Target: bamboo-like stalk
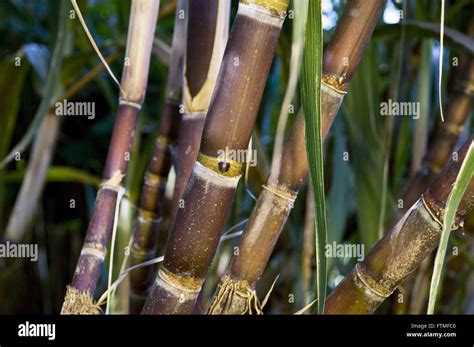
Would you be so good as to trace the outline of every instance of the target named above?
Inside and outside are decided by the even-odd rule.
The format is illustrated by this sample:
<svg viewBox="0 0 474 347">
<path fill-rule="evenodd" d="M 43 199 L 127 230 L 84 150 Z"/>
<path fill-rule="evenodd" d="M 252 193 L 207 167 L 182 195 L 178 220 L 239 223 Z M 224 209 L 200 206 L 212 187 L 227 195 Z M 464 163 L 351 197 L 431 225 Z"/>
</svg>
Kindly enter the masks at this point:
<svg viewBox="0 0 474 347">
<path fill-rule="evenodd" d="M 184 91 L 183 96 L 184 112 L 180 127 L 180 132 L 176 154 L 176 176 L 175 187 L 170 217 L 173 220 L 180 201 L 198 155 L 205 119 L 209 106 L 219 70 L 228 36 L 228 32 L 230 9 L 230 0 L 209 0 L 203 1 L 189 0 L 189 17 L 184 79 Z"/>
<path fill-rule="evenodd" d="M 255 292 L 255 285 L 262 275 L 291 210 L 300 188 L 303 184 L 308 172 L 304 135 L 304 118 L 300 112 L 284 145 L 279 173 L 271 173 L 266 182 L 239 241 L 238 254 L 233 256 L 228 272 L 221 281 L 209 310 L 209 314 L 236 314 L 261 313 L 261 308 Z M 349 82 L 362 56 L 365 47 L 384 7 L 385 1 L 358 0 L 349 2 L 330 42 L 324 53 L 323 70 L 323 78 L 321 85 L 322 138 L 325 139 L 341 104 Z"/>
<path fill-rule="evenodd" d="M 47 171 L 53 158 L 60 127 L 61 119 L 53 113 L 51 108 L 50 113 L 43 119 L 33 145 L 31 160 L 28 164 L 25 175 L 21 185 L 20 191 L 16 200 L 5 231 L 5 239 L 15 242 L 20 242 L 23 238 L 29 227 L 34 217 L 41 195 L 46 183 Z M 103 64 L 97 65 L 78 81 L 71 86 L 58 101 L 71 98 L 104 69 Z M 113 53 L 105 60 L 109 62 L 116 58 L 117 53 Z"/>
<path fill-rule="evenodd" d="M 411 206 L 417 199 L 423 190 L 431 183 L 452 154 L 455 145 L 464 128 L 464 125 L 471 111 L 474 104 L 473 100 L 474 90 L 474 63 L 468 57 L 462 57 L 460 72 L 453 92 L 450 96 L 446 114 L 445 121 L 440 123 L 436 130 L 431 143 L 423 161 L 423 165 L 414 176 L 410 180 L 403 196 L 404 206 Z M 474 38 L 474 24 L 472 24 L 472 34 Z"/>
<path fill-rule="evenodd" d="M 217 248 L 219 239 L 241 174 L 242 163 L 236 161 L 221 152 L 229 153 L 247 148 L 279 35 L 285 16 L 287 0 L 241 0 L 224 55 L 203 132 L 199 154 L 183 196 L 184 208 L 178 209 L 162 265 L 159 270 L 157 278 L 143 310 L 144 314 L 161 313 L 191 313 Z"/>
<path fill-rule="evenodd" d="M 156 257 L 156 248 L 161 221 L 164 216 L 165 190 L 168 176 L 173 160 L 172 156 L 175 151 L 175 147 L 179 132 L 179 125 L 181 121 L 180 107 L 182 96 L 184 53 L 186 45 L 186 0 L 181 0 L 177 2 L 171 54 L 166 90 L 164 111 L 161 119 L 159 133 L 156 139 L 151 158 L 146 171 L 142 190 L 137 218 L 135 222 L 132 245 L 130 249 L 130 266 L 134 266 Z M 146 299 L 148 289 L 153 280 L 155 267 L 149 266 L 136 269 L 130 273 L 130 281 L 129 304 L 130 313 L 139 313 Z"/>
<path fill-rule="evenodd" d="M 455 75 L 454 87 L 449 99 L 445 121 L 439 123 L 431 142 L 428 151 L 423 159 L 423 165 L 418 171 L 410 180 L 404 193 L 403 200 L 405 206 L 411 206 L 435 178 L 439 173 L 451 155 L 459 136 L 464 129 L 464 125 L 474 104 L 473 98 L 474 92 L 474 63 L 470 57 L 464 55 L 460 57 L 459 65 L 459 69 Z M 467 36 L 474 38 L 474 20 L 469 22 L 467 30 Z M 404 213 L 407 210 L 401 209 Z"/>
<path fill-rule="evenodd" d="M 474 145 L 474 137 L 471 136 L 458 152 L 458 157 L 453 157 L 431 185 L 405 214 L 401 220 L 375 246 L 363 261 L 357 265 L 345 279 L 337 286 L 326 300 L 325 314 L 366 314 L 373 313 L 377 308 L 419 265 L 438 245 L 443 227 L 443 222 L 446 202 L 469 147 Z M 458 208 L 456 219 L 452 229 L 458 228 L 466 215 L 474 209 L 474 180 L 471 180 Z"/>
<path fill-rule="evenodd" d="M 132 0 L 127 44 L 126 56 L 121 84 L 121 90 L 117 115 L 103 174 L 104 181 L 98 191 L 94 210 L 71 284 L 67 290 L 61 314 L 98 313 L 98 307 L 94 305 L 92 297 L 94 293 L 102 265 L 105 259 L 108 244 L 113 227 L 115 210 L 118 206 L 117 202 L 119 193 L 122 188 L 122 180 L 127 170 L 129 155 L 135 131 L 136 122 L 145 96 L 151 52 L 159 6 L 159 0 Z"/>
<path fill-rule="evenodd" d="M 473 106 L 474 84 L 474 64 L 468 56 L 463 55 L 460 59 L 459 69 L 454 76 L 454 86 L 453 91 L 450 95 L 444 122 L 439 122 L 427 152 L 423 159 L 423 163 L 416 173 L 409 181 L 405 189 L 403 196 L 403 207 L 399 211 L 398 220 L 403 213 L 405 213 L 408 207 L 413 205 L 421 194 L 433 181 L 451 155 Z M 401 302 L 395 300 L 395 309 L 396 313 L 406 313 L 409 308 L 410 301 L 418 301 L 418 298 L 413 298 L 409 295 Z M 413 278 L 409 278 L 402 286 L 404 292 L 413 287 Z M 470 37 L 474 37 L 474 21 L 470 21 L 467 32 Z M 416 312 L 415 307 L 419 308 L 424 305 L 413 305 L 414 309 L 409 312 Z M 423 291 L 417 291 L 421 296 Z"/>
</svg>

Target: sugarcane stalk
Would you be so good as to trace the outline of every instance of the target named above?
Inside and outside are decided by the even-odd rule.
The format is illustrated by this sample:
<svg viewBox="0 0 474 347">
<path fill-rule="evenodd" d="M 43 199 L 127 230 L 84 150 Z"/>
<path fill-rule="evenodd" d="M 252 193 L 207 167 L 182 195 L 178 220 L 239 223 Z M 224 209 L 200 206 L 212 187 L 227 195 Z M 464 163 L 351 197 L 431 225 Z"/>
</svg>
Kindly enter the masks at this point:
<svg viewBox="0 0 474 347">
<path fill-rule="evenodd" d="M 203 132 L 199 153 L 183 196 L 184 208 L 178 209 L 165 253 L 164 261 L 159 270 L 158 275 L 142 312 L 146 314 L 161 313 L 191 313 L 218 246 L 219 239 L 241 175 L 242 162 L 234 160 L 227 154 L 233 151 L 244 151 L 248 145 L 279 35 L 285 16 L 285 12 L 288 4 L 286 0 L 241 0 L 225 51 Z"/>
<path fill-rule="evenodd" d="M 403 217 L 375 246 L 363 261 L 357 264 L 351 272 L 333 291 L 326 300 L 325 314 L 369 314 L 374 312 L 377 308 L 420 264 L 438 245 L 443 228 L 443 224 L 446 202 L 468 151 L 474 144 L 474 137 L 471 136 L 458 152 L 457 158 L 453 157 L 430 186 L 412 206 Z M 474 209 L 474 179 L 470 183 L 464 195 L 458 208 L 455 222 L 450 230 L 455 230 L 462 224 L 465 216 Z"/>
<path fill-rule="evenodd" d="M 432 143 L 424 158 L 422 166 L 410 180 L 404 193 L 403 198 L 404 208 L 400 208 L 399 212 L 406 211 L 406 207 L 414 202 L 416 194 L 420 194 L 434 179 L 439 172 L 442 163 L 447 161 L 452 154 L 455 146 L 463 130 L 466 121 L 472 108 L 474 91 L 473 85 L 474 81 L 474 63 L 470 63 L 463 71 L 467 72 L 468 80 L 462 81 L 456 87 L 452 97 L 448 104 L 448 111 L 446 117 L 445 122 L 440 123 L 435 132 Z M 400 303 L 397 299 L 396 309 L 398 313 L 404 313 L 408 308 L 408 303 L 410 303 L 409 313 L 419 313 L 423 305 L 420 303 L 416 304 L 415 301 L 423 301 L 425 291 L 420 290 L 409 295 Z M 403 292 L 413 287 L 413 279 L 409 278 L 403 285 Z M 429 272 L 424 270 L 424 274 L 419 274 L 424 278 L 425 283 L 429 283 L 429 279 L 425 279 Z M 422 282 L 423 278 L 418 279 Z"/>
<path fill-rule="evenodd" d="M 421 194 L 433 181 L 440 172 L 442 167 L 448 160 L 452 153 L 467 120 L 473 106 L 474 86 L 474 64 L 468 56 L 463 55 L 460 59 L 459 69 L 454 76 L 454 87 L 449 99 L 445 121 L 439 123 L 429 145 L 428 150 L 423 159 L 422 165 L 410 179 L 403 194 L 403 205 L 395 219 L 399 220 L 402 214 L 406 212 L 408 207 L 413 205 Z M 401 303 L 397 300 L 395 304 L 395 311 L 398 313 L 406 313 L 409 308 L 410 301 L 418 301 L 418 298 L 408 295 Z M 409 288 L 413 288 L 413 278 L 409 278 L 401 287 L 402 292 L 407 292 Z M 474 37 L 474 21 L 470 21 L 467 32 L 470 37 Z M 415 308 L 419 308 L 423 305 L 410 304 L 413 308 L 409 312 L 419 312 Z M 413 294 L 419 297 L 424 292 L 420 290 Z M 423 281 L 420 277 L 419 281 Z"/>
<path fill-rule="evenodd" d="M 209 314 L 240 314 L 263 313 L 255 291 L 256 283 L 261 277 L 293 206 L 294 201 L 307 176 L 308 168 L 304 136 L 304 117 L 300 111 L 285 142 L 279 171 L 271 173 L 261 192 L 244 231 L 239 241 L 238 254 L 233 256 L 227 273 L 221 281 L 208 311 Z M 357 0 L 349 2 L 323 57 L 323 78 L 321 84 L 321 92 L 322 138 L 325 139 L 341 104 L 351 78 L 361 58 L 367 43 L 385 5 L 384 1 Z"/>
<path fill-rule="evenodd" d="M 181 121 L 180 107 L 182 96 L 184 53 L 186 42 L 186 0 L 180 0 L 176 6 L 176 10 L 171 55 L 166 88 L 164 112 L 161 119 L 159 132 L 155 142 L 151 158 L 145 173 L 138 212 L 134 227 L 132 245 L 130 249 L 130 266 L 134 266 L 149 260 L 155 257 L 159 230 L 164 216 L 165 192 L 169 172 L 172 166 L 174 153 L 179 132 L 179 125 Z M 152 266 L 138 268 L 130 273 L 129 309 L 131 313 L 139 313 L 145 301 L 156 268 Z"/>
<path fill-rule="evenodd" d="M 449 98 L 444 122 L 440 122 L 433 137 L 428 150 L 423 160 L 423 164 L 416 173 L 410 180 L 405 190 L 403 198 L 404 206 L 411 206 L 435 178 L 439 173 L 452 154 L 455 145 L 464 128 L 464 125 L 471 111 L 474 104 L 474 63 L 470 57 L 466 56 L 461 56 L 459 70 L 455 76 L 454 88 Z M 474 37 L 474 21 L 470 21 L 467 33 L 470 37 Z M 407 211 L 402 209 L 403 212 Z"/>
<path fill-rule="evenodd" d="M 61 313 L 66 314 L 91 313 L 99 313 L 99 309 L 92 299 L 106 254 L 108 243 L 113 229 L 115 211 L 118 206 L 118 194 L 123 189 L 122 180 L 126 173 L 137 119 L 145 96 L 151 52 L 159 6 L 159 0 L 132 0 L 127 42 L 126 57 L 122 76 L 118 110 L 103 174 L 103 182 L 97 194 L 94 210 L 71 284 L 67 289 Z"/>
<path fill-rule="evenodd" d="M 209 106 L 219 70 L 228 36 L 228 30 L 230 10 L 230 1 L 226 0 L 222 1 L 214 0 L 201 1 L 191 0 L 189 4 L 189 15 L 187 45 L 185 64 L 183 101 L 184 112 L 180 127 L 180 132 L 176 154 L 176 179 L 172 205 L 169 219 L 173 220 L 180 201 L 198 155 L 205 119 Z"/>
<path fill-rule="evenodd" d="M 53 158 L 59 132 L 61 120 L 53 111 L 52 107 L 50 113 L 43 119 L 33 145 L 31 160 L 28 164 L 25 175 L 20 188 L 20 191 L 16 200 L 5 231 L 5 239 L 14 242 L 20 242 L 23 238 L 29 227 L 34 217 L 43 190 L 46 184 L 47 172 Z M 104 66 L 100 64 L 91 69 L 88 73 L 66 90 L 64 94 L 58 101 L 68 99 L 76 95 L 80 90 L 103 70 Z M 109 62 L 117 57 L 115 52 L 106 59 Z"/>
</svg>

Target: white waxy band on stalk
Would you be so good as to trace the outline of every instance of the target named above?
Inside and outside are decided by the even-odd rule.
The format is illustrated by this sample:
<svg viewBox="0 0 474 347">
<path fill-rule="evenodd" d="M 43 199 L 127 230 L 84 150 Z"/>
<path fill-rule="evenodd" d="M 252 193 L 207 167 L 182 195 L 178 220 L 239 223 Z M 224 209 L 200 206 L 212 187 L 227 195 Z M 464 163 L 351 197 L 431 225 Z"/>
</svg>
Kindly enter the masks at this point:
<svg viewBox="0 0 474 347">
<path fill-rule="evenodd" d="M 86 247 L 82 249 L 80 254 L 81 256 L 84 255 L 92 256 L 98 258 L 102 261 L 106 260 L 105 259 L 105 254 L 101 251 L 97 249 L 89 247 Z"/>
<path fill-rule="evenodd" d="M 118 193 L 125 189 L 121 186 L 116 186 L 108 184 L 102 184 L 101 186 L 100 184 L 100 189 L 105 189 L 114 191 Z"/>
<path fill-rule="evenodd" d="M 188 120 L 198 120 L 205 119 L 206 115 L 206 113 L 204 112 L 191 112 L 189 113 L 184 113 L 182 117 L 182 119 L 183 121 Z"/>
<path fill-rule="evenodd" d="M 256 20 L 262 23 L 278 27 L 282 26 L 284 18 L 276 17 L 272 14 L 270 10 L 262 6 L 254 4 L 249 4 L 239 3 L 237 15 L 245 16 Z"/>
<path fill-rule="evenodd" d="M 170 280 L 166 274 L 160 269 L 158 272 L 158 275 L 155 281 L 155 286 L 165 289 L 167 293 L 172 295 L 178 298 L 180 302 L 192 301 L 196 300 L 200 292 L 200 288 L 195 290 L 179 285 L 175 282 Z"/>
<path fill-rule="evenodd" d="M 276 196 L 292 204 L 296 200 L 296 196 L 290 195 L 287 193 L 282 192 L 267 185 L 262 185 L 262 188 L 266 190 Z"/>
<path fill-rule="evenodd" d="M 432 212 L 430 208 L 426 202 L 423 194 L 422 197 L 415 203 L 413 207 L 417 207 L 418 210 L 420 214 L 423 218 L 431 227 L 440 232 L 441 232 L 443 228 L 443 224 L 435 214 L 436 213 Z"/>
<path fill-rule="evenodd" d="M 365 275 L 361 268 L 360 263 L 357 263 L 355 267 L 355 271 L 357 275 L 358 278 L 371 293 L 383 300 L 390 296 L 393 292 L 387 293 L 383 293 L 379 290 L 370 285 L 368 281 L 365 279 Z"/>
<path fill-rule="evenodd" d="M 230 188 L 234 188 L 238 185 L 241 175 L 230 177 L 224 176 L 217 173 L 211 169 L 203 165 L 197 160 L 194 165 L 193 170 L 194 175 L 206 181 L 210 184 L 217 186 Z"/>
<path fill-rule="evenodd" d="M 141 110 L 142 106 L 140 103 L 135 102 L 123 99 L 120 99 L 119 101 L 119 105 L 125 105 L 136 108 L 139 110 Z"/>
<path fill-rule="evenodd" d="M 323 90 L 327 93 L 336 98 L 339 98 L 347 94 L 347 91 L 344 91 L 337 89 L 329 84 L 322 80 L 321 83 L 321 90 Z"/>
<path fill-rule="evenodd" d="M 146 224 L 158 224 L 162 222 L 163 218 L 164 217 L 152 218 L 154 219 L 146 217 L 139 213 L 137 216 L 137 218 L 141 223 Z"/>
</svg>

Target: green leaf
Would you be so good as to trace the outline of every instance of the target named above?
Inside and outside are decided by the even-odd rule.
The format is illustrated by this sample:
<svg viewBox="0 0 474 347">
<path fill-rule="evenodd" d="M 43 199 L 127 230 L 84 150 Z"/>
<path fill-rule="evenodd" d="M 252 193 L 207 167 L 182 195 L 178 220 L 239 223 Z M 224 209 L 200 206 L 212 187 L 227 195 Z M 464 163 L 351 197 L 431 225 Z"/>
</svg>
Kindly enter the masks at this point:
<svg viewBox="0 0 474 347">
<path fill-rule="evenodd" d="M 432 48 L 433 44 L 432 40 L 424 40 L 421 45 L 421 60 L 420 69 L 418 77 L 418 85 L 417 92 L 420 105 L 420 110 L 419 119 L 416 120 L 415 125 L 415 129 L 413 138 L 412 159 L 412 174 L 421 167 L 423 157 L 425 153 L 428 142 L 429 120 L 431 100 L 432 78 Z"/>
<path fill-rule="evenodd" d="M 42 84 L 44 84 L 47 78 L 48 69 L 48 65 L 50 60 L 50 53 L 47 46 L 35 43 L 29 43 L 22 46 L 22 50 L 26 58 L 33 68 L 35 72 L 36 72 L 40 79 Z"/>
<path fill-rule="evenodd" d="M 2 95 L 2 101 L 0 104 L 0 114 L 2 121 L 2 127 L 0 127 L 0 157 L 4 156 L 8 150 L 13 132 L 20 104 L 20 96 L 24 80 L 30 64 L 22 64 L 19 66 L 15 66 L 15 60 L 13 56 L 0 62 L 0 95 Z"/>
<path fill-rule="evenodd" d="M 73 182 L 92 185 L 96 187 L 99 187 L 101 181 L 100 177 L 96 176 L 75 168 L 62 166 L 52 166 L 48 169 L 47 178 L 47 182 Z M 6 172 L 3 177 L 6 182 L 21 182 L 23 179 L 26 171 L 23 169 L 14 171 Z"/>
<path fill-rule="evenodd" d="M 321 0 L 315 0 L 310 2 L 306 27 L 305 40 L 305 48 L 303 56 L 303 61 L 301 81 L 301 94 L 303 110 L 305 118 L 305 136 L 310 175 L 314 192 L 315 208 L 316 261 L 317 269 L 317 278 L 318 312 L 323 314 L 326 291 L 327 275 L 326 266 L 325 247 L 327 240 L 327 230 L 324 185 L 323 153 L 321 129 L 321 121 L 320 84 L 322 72 L 322 58 L 323 44 L 322 25 Z"/>
<path fill-rule="evenodd" d="M 424 39 L 431 38 L 439 41 L 440 33 L 440 28 L 439 23 L 434 23 L 415 20 L 407 20 L 402 23 L 404 23 L 407 36 L 413 38 L 422 38 Z M 445 45 L 455 47 L 472 56 L 474 55 L 474 39 L 452 28 L 445 27 L 444 32 Z M 398 39 L 400 35 L 400 24 L 393 24 L 389 25 L 382 25 L 375 30 L 373 37 L 377 39 Z"/>
<path fill-rule="evenodd" d="M 326 200 L 327 208 L 327 219 L 328 241 L 330 245 L 333 242 L 340 243 L 343 239 L 347 218 L 352 208 L 352 204 L 348 202 L 347 196 L 351 194 L 351 169 L 348 161 L 344 160 L 344 153 L 347 153 L 346 136 L 344 132 L 342 118 L 337 118 L 332 127 L 334 131 L 334 147 L 332 156 L 331 181 L 331 186 Z M 334 257 L 327 260 L 329 272 L 334 263 Z"/>
<path fill-rule="evenodd" d="M 2 120 L 2 125 L 0 128 L 0 158 L 4 157 L 8 151 L 15 126 L 20 105 L 20 98 L 25 78 L 29 69 L 29 64 L 23 64 L 20 66 L 15 66 L 15 61 L 13 57 L 0 61 L 0 95 L 2 95 L 2 102 L 0 102 L 0 117 Z M 3 175 L 0 175 L 0 223 L 2 222 L 4 209 L 4 184 Z"/>
<path fill-rule="evenodd" d="M 440 242 L 436 255 L 430 288 L 429 299 L 427 314 L 433 314 L 435 308 L 436 300 L 440 284 L 441 275 L 445 258 L 451 229 L 458 207 L 465 192 L 474 174 L 474 144 L 472 141 L 452 189 L 447 200 L 443 225 L 443 230 L 441 235 Z"/>
<path fill-rule="evenodd" d="M 59 80 L 59 76 L 65 48 L 65 44 L 68 38 L 66 34 L 69 20 L 68 18 L 69 2 L 62 0 L 61 5 L 59 19 L 59 25 L 57 33 L 56 42 L 52 57 L 45 87 L 44 95 L 38 108 L 33 120 L 30 125 L 26 133 L 20 141 L 0 163 L 0 169 L 4 167 L 14 158 L 16 152 L 22 152 L 30 143 L 41 124 L 43 119 L 50 109 Z"/>
<path fill-rule="evenodd" d="M 354 174 L 353 191 L 352 199 L 357 207 L 355 211 L 357 222 L 357 231 L 360 240 L 368 251 L 379 240 L 379 223 L 382 207 L 382 191 L 384 163 L 384 152 L 382 129 L 385 118 L 378 116 L 382 92 L 386 88 L 378 69 L 377 46 L 370 42 L 350 84 L 348 93 L 342 106 L 347 131 L 349 152 L 350 152 L 349 162 Z"/>
</svg>

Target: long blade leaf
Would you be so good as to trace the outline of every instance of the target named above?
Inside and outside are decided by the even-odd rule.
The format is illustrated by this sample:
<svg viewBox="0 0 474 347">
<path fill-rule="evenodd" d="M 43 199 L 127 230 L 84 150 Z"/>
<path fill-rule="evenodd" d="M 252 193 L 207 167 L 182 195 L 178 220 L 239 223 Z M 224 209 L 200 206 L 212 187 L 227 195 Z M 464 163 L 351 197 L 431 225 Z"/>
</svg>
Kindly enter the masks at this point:
<svg viewBox="0 0 474 347">
<path fill-rule="evenodd" d="M 437 295 L 439 289 L 440 281 L 451 229 L 457 209 L 464 194 L 473 176 L 474 170 L 474 144 L 471 143 L 452 190 L 449 196 L 446 204 L 445 215 L 441 237 L 435 260 L 433 273 L 431 281 L 428 307 L 427 314 L 433 314 L 434 312 Z"/>
<path fill-rule="evenodd" d="M 57 33 L 55 46 L 51 60 L 43 95 L 41 102 L 27 131 L 19 142 L 12 148 L 10 152 L 5 158 L 1 159 L 0 165 L 0 169 L 4 168 L 15 156 L 17 152 L 23 152 L 30 143 L 51 106 L 53 101 L 55 91 L 59 82 L 60 71 L 67 39 L 66 30 L 68 23 L 69 4 L 65 1 L 61 3 L 59 15 L 59 25 Z"/>
<path fill-rule="evenodd" d="M 324 188 L 323 154 L 320 116 L 321 112 L 320 103 L 320 84 L 322 72 L 322 52 L 323 48 L 321 2 L 320 0 L 310 1 L 305 36 L 305 47 L 303 58 L 301 92 L 303 109 L 305 117 L 305 136 L 310 175 L 313 185 L 315 205 L 316 265 L 317 263 L 317 278 L 318 312 L 323 314 L 326 292 L 326 284 L 327 280 L 325 250 L 327 235 L 326 214 Z"/>
<path fill-rule="evenodd" d="M 48 182 L 71 182 L 92 185 L 99 188 L 101 180 L 100 177 L 90 174 L 82 170 L 71 167 L 59 166 L 51 166 L 48 170 L 46 178 Z M 3 177 L 6 182 L 10 183 L 12 182 L 17 183 L 22 181 L 26 172 L 25 168 L 20 170 L 11 171 L 5 173 Z"/>
</svg>

